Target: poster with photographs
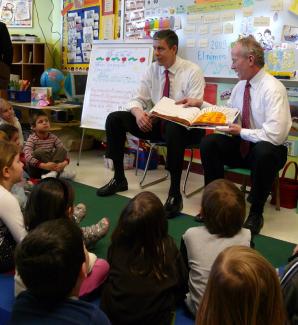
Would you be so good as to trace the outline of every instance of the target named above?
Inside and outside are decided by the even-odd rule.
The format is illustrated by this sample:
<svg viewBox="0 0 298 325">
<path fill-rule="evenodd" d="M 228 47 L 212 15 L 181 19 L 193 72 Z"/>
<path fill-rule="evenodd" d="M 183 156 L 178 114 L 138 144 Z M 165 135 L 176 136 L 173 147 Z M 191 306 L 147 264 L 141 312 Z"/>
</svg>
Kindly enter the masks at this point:
<svg viewBox="0 0 298 325">
<path fill-rule="evenodd" d="M 93 7 L 89 7 L 76 10 L 71 10 L 67 12 L 66 19 L 67 27 L 66 25 L 67 37 L 67 64 L 85 64 L 89 63 L 92 44 L 94 40 L 98 40 L 99 34 L 99 9 L 98 5 Z"/>
<path fill-rule="evenodd" d="M 32 4 L 33 0 L 0 0 L 0 21 L 4 22 L 8 27 L 32 27 Z"/>
</svg>

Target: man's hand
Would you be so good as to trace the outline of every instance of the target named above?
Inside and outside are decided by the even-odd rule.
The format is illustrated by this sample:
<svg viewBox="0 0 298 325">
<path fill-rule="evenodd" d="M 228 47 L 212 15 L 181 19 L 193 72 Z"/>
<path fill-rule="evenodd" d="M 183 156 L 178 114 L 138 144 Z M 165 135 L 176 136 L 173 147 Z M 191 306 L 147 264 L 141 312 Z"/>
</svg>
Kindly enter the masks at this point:
<svg viewBox="0 0 298 325">
<path fill-rule="evenodd" d="M 196 107 L 200 108 L 203 103 L 203 99 L 191 98 L 185 98 L 181 100 L 180 100 L 174 103 L 177 104 L 183 104 L 183 107 Z"/>
<path fill-rule="evenodd" d="M 139 108 L 132 108 L 131 111 L 131 113 L 135 116 L 136 120 L 136 122 L 141 131 L 146 132 L 148 132 L 152 130 L 152 123 L 150 117 L 147 112 L 146 112 Z"/>
<path fill-rule="evenodd" d="M 227 127 L 222 127 L 222 128 L 219 126 L 216 128 L 218 131 L 228 133 L 232 135 L 240 135 L 241 130 L 241 126 L 237 124 L 229 124 L 229 126 Z"/>
</svg>

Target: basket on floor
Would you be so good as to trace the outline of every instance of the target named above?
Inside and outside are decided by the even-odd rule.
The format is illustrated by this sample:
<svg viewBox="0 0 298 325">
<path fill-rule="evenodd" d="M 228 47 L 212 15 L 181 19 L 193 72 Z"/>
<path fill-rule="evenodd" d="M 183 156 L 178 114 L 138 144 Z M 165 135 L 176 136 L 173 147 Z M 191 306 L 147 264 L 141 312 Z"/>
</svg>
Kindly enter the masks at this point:
<svg viewBox="0 0 298 325">
<path fill-rule="evenodd" d="M 297 204 L 298 196 L 298 166 L 296 162 L 292 161 L 289 161 L 285 166 L 283 170 L 282 174 L 280 178 L 280 206 L 282 207 L 291 209 L 296 208 Z M 293 179 L 285 177 L 285 175 L 288 169 L 292 164 L 295 168 L 295 175 Z M 275 192 L 273 192 L 271 203 L 274 204 L 275 200 Z"/>
</svg>

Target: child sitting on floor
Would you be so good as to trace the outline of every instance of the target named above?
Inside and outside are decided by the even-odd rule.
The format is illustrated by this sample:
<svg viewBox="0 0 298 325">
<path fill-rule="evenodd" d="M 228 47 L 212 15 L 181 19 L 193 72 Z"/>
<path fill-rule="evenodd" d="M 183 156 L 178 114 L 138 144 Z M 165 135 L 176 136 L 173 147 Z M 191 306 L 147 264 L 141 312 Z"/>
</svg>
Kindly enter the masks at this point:
<svg viewBox="0 0 298 325">
<path fill-rule="evenodd" d="M 182 258 L 173 239 L 168 234 L 167 220 L 163 206 L 159 198 L 151 192 L 143 192 L 132 198 L 122 212 L 115 230 L 112 235 L 112 241 L 108 251 L 108 261 L 111 267 L 109 276 L 102 293 L 101 305 L 113 324 L 146 325 L 152 324 L 161 325 L 170 325 L 178 301 L 182 300 L 187 289 L 187 272 Z"/>
<path fill-rule="evenodd" d="M 25 160 L 30 177 L 35 178 L 55 177 L 59 175 L 65 178 L 73 179 L 75 176 L 74 172 L 64 170 L 69 163 L 67 152 L 61 141 L 57 136 L 50 132 L 50 123 L 47 114 L 41 110 L 35 110 L 31 118 L 31 126 L 33 133 L 28 138 L 24 147 Z"/>
<path fill-rule="evenodd" d="M 24 141 L 21 124 L 20 123 L 18 119 L 15 115 L 14 111 L 12 107 L 9 103 L 9 102 L 2 98 L 0 98 L 0 124 L 10 124 L 14 126 L 18 129 L 19 133 L 19 137 L 20 145 L 23 146 L 24 142 Z"/>
<path fill-rule="evenodd" d="M 282 277 L 281 282 L 282 290 L 285 304 L 288 316 L 289 324 L 296 325 L 298 324 L 298 245 L 294 248 L 293 255 L 289 260 L 291 262 L 287 266 L 285 272 Z"/>
<path fill-rule="evenodd" d="M 211 270 L 207 286 L 197 314 L 196 325 L 229 325 L 234 324 L 240 325 L 244 324 L 257 325 L 283 325 L 287 324 L 285 314 L 280 285 L 276 271 L 268 261 L 257 252 L 250 248 L 242 246 L 233 246 L 226 249 L 219 254 L 214 263 Z"/>
<path fill-rule="evenodd" d="M 12 312 L 10 324 L 92 324 L 109 325 L 110 323 L 105 314 L 96 306 L 87 302 L 78 299 L 81 285 L 87 275 L 88 262 L 86 259 L 81 231 L 72 221 L 65 219 L 58 219 L 45 222 L 28 234 L 16 250 L 16 266 L 21 278 L 28 289 L 20 294 L 16 299 Z"/>
<path fill-rule="evenodd" d="M 195 316 L 202 297 L 205 290 L 212 264 L 220 252 L 227 247 L 235 245 L 241 245 L 250 246 L 251 238 L 250 230 L 242 228 L 245 217 L 245 199 L 242 192 L 229 180 L 219 179 L 212 182 L 205 187 L 202 198 L 201 211 L 205 224 L 203 227 L 193 227 L 188 229 L 182 237 L 181 246 L 181 252 L 189 268 L 189 292 L 185 301 L 188 308 L 194 316 Z"/>
<path fill-rule="evenodd" d="M 14 261 L 13 257 L 16 244 L 22 240 L 26 233 L 23 216 L 18 202 L 11 192 L 11 189 L 13 185 L 21 181 L 23 173 L 23 165 L 19 159 L 19 149 L 17 146 L 6 141 L 0 141 L 0 272 L 6 272 L 12 270 L 14 267 Z"/>
<path fill-rule="evenodd" d="M 47 178 L 42 180 L 34 186 L 27 203 L 24 215 L 24 219 L 26 230 L 29 232 L 36 228 L 40 224 L 46 221 L 54 219 L 65 218 L 67 219 L 72 218 L 73 214 L 74 193 L 69 183 L 62 179 L 58 178 Z M 84 281 L 81 287 L 80 296 L 83 296 L 95 290 L 103 283 L 107 276 L 109 269 L 109 265 L 105 260 L 97 258 L 95 254 L 88 252 L 90 264 L 89 262 L 88 276 Z M 106 218 L 102 218 L 97 224 L 87 227 L 82 228 L 85 242 L 87 246 L 93 245 L 106 234 L 109 228 L 109 220 Z M 15 277 L 16 282 L 15 291 L 16 295 L 25 288 L 19 280 L 19 276 Z"/>
</svg>

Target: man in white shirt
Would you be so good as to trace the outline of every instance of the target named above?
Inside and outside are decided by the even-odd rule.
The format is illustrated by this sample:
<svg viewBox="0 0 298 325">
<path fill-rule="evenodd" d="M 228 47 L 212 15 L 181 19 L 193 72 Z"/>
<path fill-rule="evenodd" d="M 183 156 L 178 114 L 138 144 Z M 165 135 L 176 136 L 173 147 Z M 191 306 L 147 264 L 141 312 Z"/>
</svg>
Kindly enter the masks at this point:
<svg viewBox="0 0 298 325">
<path fill-rule="evenodd" d="M 222 130 L 227 134 L 211 134 L 202 139 L 200 147 L 202 164 L 204 169 L 205 185 L 218 178 L 224 178 L 224 165 L 231 167 L 242 167 L 251 169 L 251 179 L 252 185 L 249 199 L 251 206 L 249 214 L 244 226 L 252 231 L 252 234 L 258 234 L 263 226 L 263 212 L 264 206 L 272 187 L 275 176 L 285 163 L 287 159 L 287 149 L 284 144 L 291 126 L 290 110 L 286 90 L 282 83 L 264 71 L 264 51 L 258 42 L 252 37 L 246 37 L 237 41 L 231 50 L 232 60 L 232 67 L 238 75 L 240 80 L 233 89 L 228 105 L 240 110 L 242 120 L 240 124 L 231 124 L 228 129 Z M 181 101 L 187 105 L 204 107 L 201 101 L 189 98 Z"/>
<path fill-rule="evenodd" d="M 203 130 L 188 130 L 184 127 L 175 123 L 155 118 L 154 120 L 148 115 L 148 111 L 164 96 L 169 97 L 177 101 L 187 97 L 203 98 L 205 83 L 203 75 L 200 68 L 194 63 L 182 59 L 176 55 L 178 48 L 178 38 L 175 32 L 168 30 L 163 30 L 155 33 L 153 39 L 153 43 L 155 62 L 149 67 L 142 80 L 137 94 L 135 98 L 128 103 L 128 111 L 120 111 L 109 114 L 106 121 L 106 130 L 108 146 L 106 156 L 113 160 L 115 173 L 113 179 L 107 184 L 97 190 L 97 195 L 104 196 L 127 190 L 128 186 L 125 176 L 123 166 L 124 147 L 126 138 L 126 131 L 142 139 L 148 139 L 152 141 L 165 141 L 167 148 L 167 167 L 171 176 L 171 183 L 169 191 L 169 195 L 165 205 L 166 212 L 168 217 L 173 217 L 179 213 L 183 207 L 182 197 L 180 191 L 180 182 L 183 165 L 184 151 L 186 146 L 192 144 L 198 144 L 205 133 Z"/>
</svg>

